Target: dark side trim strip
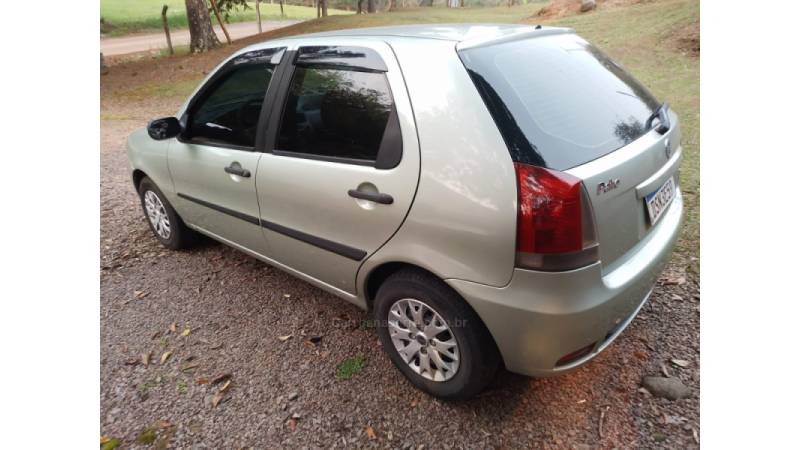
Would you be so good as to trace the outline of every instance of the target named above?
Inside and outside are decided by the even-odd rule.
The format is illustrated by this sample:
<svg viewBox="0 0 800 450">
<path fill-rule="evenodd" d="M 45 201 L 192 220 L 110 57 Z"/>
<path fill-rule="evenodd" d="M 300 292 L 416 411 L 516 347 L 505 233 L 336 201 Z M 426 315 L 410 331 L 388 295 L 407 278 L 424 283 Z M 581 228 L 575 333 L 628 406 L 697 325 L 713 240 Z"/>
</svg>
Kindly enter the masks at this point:
<svg viewBox="0 0 800 450">
<path fill-rule="evenodd" d="M 222 213 L 227 214 L 250 223 L 255 225 L 259 225 L 260 223 L 258 218 L 211 203 L 180 193 L 176 194 L 180 197 L 193 202 Z"/>
<path fill-rule="evenodd" d="M 265 228 L 287 236 L 304 242 L 317 247 L 340 255 L 355 261 L 361 261 L 367 254 L 365 251 L 321 238 L 305 233 L 274 223 L 261 219 L 261 226 Z"/>
<path fill-rule="evenodd" d="M 360 261 L 367 255 L 366 251 L 354 248 L 346 245 L 331 241 L 296 230 L 242 213 L 180 193 L 176 193 L 179 197 L 217 211 L 245 221 L 255 225 L 259 225 L 270 230 L 301 241 L 306 243 L 331 252 L 355 261 Z"/>
</svg>

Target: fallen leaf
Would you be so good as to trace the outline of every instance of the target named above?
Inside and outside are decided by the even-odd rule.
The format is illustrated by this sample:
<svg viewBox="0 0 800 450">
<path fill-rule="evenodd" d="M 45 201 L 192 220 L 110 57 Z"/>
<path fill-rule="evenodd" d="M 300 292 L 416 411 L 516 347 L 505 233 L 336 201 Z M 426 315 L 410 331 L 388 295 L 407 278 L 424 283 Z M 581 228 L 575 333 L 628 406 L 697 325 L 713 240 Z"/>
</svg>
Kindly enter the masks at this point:
<svg viewBox="0 0 800 450">
<path fill-rule="evenodd" d="M 173 333 L 175 333 L 177 329 L 177 324 L 174 322 L 170 325 L 169 330 Z"/>
<path fill-rule="evenodd" d="M 283 294 L 283 297 L 288 299 L 289 298 L 292 296 L 289 294 Z"/>
<path fill-rule="evenodd" d="M 279 336 L 278 338 L 281 342 L 285 342 L 286 341 L 292 337 L 294 336 L 292 335 L 286 335 L 284 336 Z"/>
<path fill-rule="evenodd" d="M 672 300 L 675 301 L 683 301 L 683 297 L 679 296 L 681 295 L 673 294 L 671 297 Z"/>
<path fill-rule="evenodd" d="M 665 285 L 682 285 L 686 283 L 686 281 L 685 277 L 668 277 L 664 279 L 663 280 L 662 284 Z"/>
<path fill-rule="evenodd" d="M 191 332 L 190 328 L 186 327 L 181 334 L 184 337 L 188 336 Z"/>
<path fill-rule="evenodd" d="M 172 427 L 173 425 L 173 424 L 166 420 L 162 420 L 158 422 L 158 427 L 162 429 L 166 429 Z"/>
<path fill-rule="evenodd" d="M 215 407 L 220 403 L 224 396 L 224 393 L 220 392 L 219 392 L 213 396 L 212 401 L 212 406 Z"/>
<path fill-rule="evenodd" d="M 296 420 L 301 418 L 301 415 L 298 413 L 296 412 L 292 414 L 291 418 Z"/>
<path fill-rule="evenodd" d="M 164 352 L 161 357 L 160 362 L 163 365 L 166 361 L 171 355 L 173 353 L 170 351 L 166 351 L 168 352 Z"/>
<path fill-rule="evenodd" d="M 297 422 L 295 419 L 289 419 L 287 422 L 287 426 L 289 427 L 290 431 L 294 432 L 296 430 Z"/>
<path fill-rule="evenodd" d="M 223 345 L 222 343 L 218 343 L 211 346 L 210 347 L 211 351 L 212 350 L 220 349 Z"/>
<path fill-rule="evenodd" d="M 149 294 L 148 292 L 142 291 L 134 291 L 135 296 L 139 299 L 142 299 L 148 296 Z"/>
<path fill-rule="evenodd" d="M 586 402 L 586 400 L 584 399 L 577 401 L 577 404 L 581 404 Z"/>
<path fill-rule="evenodd" d="M 211 384 L 214 385 L 228 380 L 233 377 L 231 373 L 225 373 L 220 375 L 219 375 L 212 380 Z"/>
<path fill-rule="evenodd" d="M 101 445 L 106 443 L 107 442 L 108 442 L 112 439 L 106 436 L 101 436 L 100 441 L 100 443 Z"/>
<path fill-rule="evenodd" d="M 367 426 L 365 430 L 366 433 L 370 440 L 371 439 L 375 439 L 376 437 L 375 431 L 374 430 L 371 426 Z"/>
<path fill-rule="evenodd" d="M 147 367 L 149 364 L 152 354 L 152 352 L 149 352 L 142 354 L 142 362 L 145 367 Z"/>
<path fill-rule="evenodd" d="M 199 365 L 199 363 L 195 362 L 196 363 L 191 363 L 185 364 L 179 369 L 182 371 L 187 371 L 192 370 L 198 367 Z"/>
<path fill-rule="evenodd" d="M 224 392 L 228 389 L 231 384 L 231 380 L 229 378 L 229 380 L 225 382 L 225 383 L 221 388 L 219 391 L 220 393 Z"/>
<path fill-rule="evenodd" d="M 671 376 L 665 364 L 662 363 L 661 366 L 661 370 L 665 377 L 670 378 Z"/>
<path fill-rule="evenodd" d="M 700 444 L 700 441 L 697 430 L 694 428 L 692 428 L 693 436 L 694 439 L 697 444 Z"/>
<path fill-rule="evenodd" d="M 199 385 L 204 385 L 209 383 L 209 381 L 207 378 L 201 377 L 196 380 L 196 383 Z"/>
</svg>

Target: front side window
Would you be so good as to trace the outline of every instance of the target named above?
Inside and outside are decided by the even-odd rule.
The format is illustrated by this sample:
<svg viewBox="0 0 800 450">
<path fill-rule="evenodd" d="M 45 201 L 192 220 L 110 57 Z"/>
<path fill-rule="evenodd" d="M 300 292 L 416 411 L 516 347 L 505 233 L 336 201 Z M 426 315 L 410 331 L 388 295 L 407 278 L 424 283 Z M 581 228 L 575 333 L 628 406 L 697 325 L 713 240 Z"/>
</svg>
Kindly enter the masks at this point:
<svg viewBox="0 0 800 450">
<path fill-rule="evenodd" d="M 303 154 L 328 158 L 342 158 L 365 161 L 375 161 L 394 104 L 384 73 L 309 67 L 297 67 L 290 82 L 276 146 L 277 151 Z"/>
<path fill-rule="evenodd" d="M 245 64 L 232 70 L 221 77 L 193 108 L 189 118 L 188 130 L 190 138 L 211 143 L 226 144 L 247 147 L 254 147 L 258 120 L 267 88 L 271 79 L 275 66 L 264 61 L 253 64 Z"/>
</svg>

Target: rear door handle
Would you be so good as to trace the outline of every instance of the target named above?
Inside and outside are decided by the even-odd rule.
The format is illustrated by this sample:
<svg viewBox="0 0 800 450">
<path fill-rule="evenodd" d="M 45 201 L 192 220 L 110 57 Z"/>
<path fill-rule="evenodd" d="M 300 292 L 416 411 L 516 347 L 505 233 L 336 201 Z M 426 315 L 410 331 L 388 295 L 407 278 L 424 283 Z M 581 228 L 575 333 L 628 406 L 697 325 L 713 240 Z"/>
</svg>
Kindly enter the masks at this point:
<svg viewBox="0 0 800 450">
<path fill-rule="evenodd" d="M 250 177 L 251 175 L 250 171 L 241 167 L 241 165 L 237 162 L 235 162 L 230 165 L 225 167 L 224 170 L 227 173 L 239 176 L 246 178 Z"/>
<path fill-rule="evenodd" d="M 354 198 L 366 200 L 381 204 L 385 204 L 387 205 L 393 203 L 393 198 L 390 194 L 382 193 L 364 192 L 356 189 L 348 189 L 348 195 Z"/>
</svg>

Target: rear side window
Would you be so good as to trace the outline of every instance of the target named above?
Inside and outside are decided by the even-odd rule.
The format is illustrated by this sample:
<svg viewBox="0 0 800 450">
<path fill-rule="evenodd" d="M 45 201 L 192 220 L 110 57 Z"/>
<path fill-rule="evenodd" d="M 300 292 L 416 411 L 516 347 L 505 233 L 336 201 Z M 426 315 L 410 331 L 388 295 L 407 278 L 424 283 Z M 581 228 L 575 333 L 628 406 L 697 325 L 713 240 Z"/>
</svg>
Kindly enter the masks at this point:
<svg viewBox="0 0 800 450">
<path fill-rule="evenodd" d="M 565 34 L 526 39 L 463 50 L 460 55 L 507 145 L 514 161 L 560 170 L 564 170 L 586 163 L 622 147 L 644 135 L 647 119 L 659 106 L 655 98 L 627 72 L 589 43 L 573 34 Z"/>
<path fill-rule="evenodd" d="M 384 73 L 309 67 L 297 67 L 293 74 L 284 108 L 276 149 L 281 152 L 296 153 L 326 158 L 341 158 L 369 162 L 375 162 L 393 107 L 393 101 Z"/>
<path fill-rule="evenodd" d="M 189 130 L 191 138 L 216 143 L 248 147 L 254 146 L 258 121 L 265 94 L 274 70 L 274 65 L 263 62 L 252 64 L 246 64 L 232 70 L 219 79 L 198 103 L 190 114 Z"/>
</svg>

